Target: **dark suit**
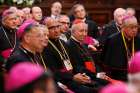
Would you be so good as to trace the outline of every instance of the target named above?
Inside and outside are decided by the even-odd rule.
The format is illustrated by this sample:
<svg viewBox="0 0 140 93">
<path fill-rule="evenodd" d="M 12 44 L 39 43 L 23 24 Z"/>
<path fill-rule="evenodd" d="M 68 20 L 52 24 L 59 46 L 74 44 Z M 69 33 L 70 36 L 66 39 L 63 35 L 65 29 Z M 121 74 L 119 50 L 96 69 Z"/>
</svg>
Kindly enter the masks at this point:
<svg viewBox="0 0 140 93">
<path fill-rule="evenodd" d="M 88 35 L 96 39 L 98 39 L 99 35 L 99 32 L 97 24 L 93 21 L 91 20 L 85 20 L 85 23 L 89 24 L 88 25 Z"/>
<path fill-rule="evenodd" d="M 117 26 L 115 21 L 111 21 L 111 22 L 103 27 L 103 31 L 101 36 L 100 37 L 100 41 L 99 39 L 100 43 L 104 45 L 105 41 L 106 43 L 107 38 L 109 38 L 109 36 L 113 35 L 115 33 L 120 32 L 120 28 Z"/>
</svg>

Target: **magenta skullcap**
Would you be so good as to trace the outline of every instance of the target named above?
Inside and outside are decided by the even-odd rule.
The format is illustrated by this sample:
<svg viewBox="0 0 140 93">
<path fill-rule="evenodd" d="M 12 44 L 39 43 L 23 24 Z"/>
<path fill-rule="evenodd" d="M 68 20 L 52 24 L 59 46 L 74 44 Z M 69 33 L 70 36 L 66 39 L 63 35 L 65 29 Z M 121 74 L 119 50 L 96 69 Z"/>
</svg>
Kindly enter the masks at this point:
<svg viewBox="0 0 140 93">
<path fill-rule="evenodd" d="M 8 92 L 13 91 L 17 89 L 19 89 L 28 84 L 32 82 L 37 79 L 43 75 L 45 71 L 44 70 L 42 67 L 36 64 L 34 64 L 30 62 L 23 62 L 19 63 L 13 66 L 9 72 L 5 75 L 5 91 Z"/>
<path fill-rule="evenodd" d="M 131 18 L 135 18 L 135 16 L 133 16 L 127 15 L 123 17 L 122 21 L 123 21 L 127 20 Z"/>
<path fill-rule="evenodd" d="M 34 24 L 36 22 L 34 20 L 30 19 L 28 20 L 27 20 L 18 28 L 17 32 L 17 36 L 18 38 L 22 38 L 23 34 L 24 34 L 25 30 L 30 24 Z"/>
<path fill-rule="evenodd" d="M 108 85 L 103 88 L 100 92 L 101 93 L 128 93 L 128 88 L 126 84 L 122 83 L 117 83 L 119 84 L 113 84 L 115 85 L 111 84 L 113 85 Z"/>
<path fill-rule="evenodd" d="M 7 10 L 3 11 L 2 15 L 2 19 L 4 19 L 8 17 L 10 15 L 16 13 L 8 9 Z"/>
<path fill-rule="evenodd" d="M 133 56 L 135 57 L 132 57 L 129 63 L 130 63 L 128 68 L 130 69 L 128 69 L 129 73 L 133 74 L 138 73 L 140 73 L 140 52 L 138 52 Z"/>
</svg>

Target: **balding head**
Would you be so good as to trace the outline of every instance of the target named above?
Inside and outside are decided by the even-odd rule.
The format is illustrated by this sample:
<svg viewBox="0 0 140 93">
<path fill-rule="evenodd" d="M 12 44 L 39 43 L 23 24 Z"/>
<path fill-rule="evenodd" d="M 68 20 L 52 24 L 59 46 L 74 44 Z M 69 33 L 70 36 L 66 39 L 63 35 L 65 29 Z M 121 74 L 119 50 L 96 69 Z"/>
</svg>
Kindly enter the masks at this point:
<svg viewBox="0 0 140 93">
<path fill-rule="evenodd" d="M 46 24 L 49 30 L 49 38 L 54 39 L 58 39 L 61 33 L 60 32 L 60 23 L 56 20 L 52 18 L 48 17 L 50 18 L 46 19 Z"/>
<path fill-rule="evenodd" d="M 72 36 L 80 42 L 83 42 L 84 39 L 87 35 L 88 29 L 88 25 L 86 23 L 82 22 L 75 24 L 72 25 Z"/>
<path fill-rule="evenodd" d="M 123 18 L 126 14 L 126 10 L 122 8 L 117 8 L 114 12 L 114 19 L 117 24 L 120 25 L 122 24 L 122 20 Z"/>
<path fill-rule="evenodd" d="M 48 28 L 55 25 L 60 25 L 58 21 L 50 17 L 48 17 L 45 22 Z"/>
<path fill-rule="evenodd" d="M 34 20 L 39 21 L 42 19 L 42 11 L 40 7 L 34 6 L 36 7 L 32 7 L 32 16 Z"/>
</svg>

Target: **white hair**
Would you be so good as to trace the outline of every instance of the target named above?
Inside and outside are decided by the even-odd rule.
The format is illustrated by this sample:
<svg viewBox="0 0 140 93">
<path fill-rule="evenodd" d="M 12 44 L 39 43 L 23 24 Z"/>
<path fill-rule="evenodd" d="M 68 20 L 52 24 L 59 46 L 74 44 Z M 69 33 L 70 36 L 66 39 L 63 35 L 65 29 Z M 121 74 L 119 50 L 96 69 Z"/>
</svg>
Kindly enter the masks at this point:
<svg viewBox="0 0 140 93">
<path fill-rule="evenodd" d="M 117 8 L 114 12 L 114 18 L 116 16 L 120 13 L 125 13 L 127 11 L 123 8 Z"/>
</svg>

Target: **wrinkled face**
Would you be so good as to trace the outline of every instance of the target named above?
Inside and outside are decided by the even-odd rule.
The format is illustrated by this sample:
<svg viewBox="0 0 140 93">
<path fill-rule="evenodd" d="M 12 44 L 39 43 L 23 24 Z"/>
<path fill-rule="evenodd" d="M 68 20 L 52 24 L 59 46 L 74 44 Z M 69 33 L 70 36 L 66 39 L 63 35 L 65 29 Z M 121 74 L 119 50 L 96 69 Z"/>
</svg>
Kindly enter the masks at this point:
<svg viewBox="0 0 140 93">
<path fill-rule="evenodd" d="M 81 19 L 85 18 L 86 14 L 85 10 L 83 6 L 78 6 L 74 11 L 75 14 L 74 14 L 76 18 L 80 18 Z"/>
<path fill-rule="evenodd" d="M 17 14 L 18 18 L 17 16 L 17 21 L 18 25 L 21 25 L 23 22 L 25 18 L 24 12 L 22 11 L 18 11 Z"/>
<path fill-rule="evenodd" d="M 126 13 L 128 16 L 135 16 L 135 11 L 131 10 L 127 10 Z"/>
<path fill-rule="evenodd" d="M 34 28 L 33 28 L 31 32 L 28 33 L 28 43 L 31 48 L 35 51 L 41 53 L 43 50 L 45 46 L 44 43 L 46 40 L 46 35 L 44 34 L 44 30 L 43 32 L 39 27 L 37 28 L 38 27 Z"/>
<path fill-rule="evenodd" d="M 114 17 L 115 22 L 116 21 L 118 25 L 122 25 L 122 21 L 124 17 L 126 14 L 126 12 L 125 11 L 122 11 L 118 12 Z"/>
<path fill-rule="evenodd" d="M 55 15 L 56 16 L 60 15 L 62 8 L 62 7 L 61 3 L 57 2 L 53 4 L 51 8 L 51 14 Z"/>
<path fill-rule="evenodd" d="M 41 29 L 44 33 L 45 39 L 43 43 L 42 41 L 43 45 L 44 46 L 46 47 L 48 44 L 49 32 L 47 28 L 46 27 L 42 27 Z"/>
<path fill-rule="evenodd" d="M 136 36 L 138 31 L 138 26 L 136 25 L 129 25 L 131 26 L 126 26 L 125 29 L 125 31 L 128 37 L 132 38 Z"/>
<path fill-rule="evenodd" d="M 87 31 L 88 33 L 87 29 L 87 25 L 84 23 L 80 23 L 78 24 L 77 25 L 77 26 L 75 30 L 74 30 L 72 34 L 78 41 L 83 42 L 83 41 L 87 35 Z"/>
<path fill-rule="evenodd" d="M 40 21 L 42 18 L 42 10 L 39 8 L 33 8 L 32 11 L 32 16 L 36 21 Z"/>
<path fill-rule="evenodd" d="M 60 38 L 58 37 L 61 35 L 60 28 L 60 24 L 56 21 L 53 22 L 49 24 L 51 25 L 48 26 L 49 32 L 49 38 L 54 39 Z"/>
<path fill-rule="evenodd" d="M 16 14 L 12 14 L 10 15 L 4 20 L 3 21 L 5 22 L 3 22 L 5 26 L 9 27 L 7 28 L 15 29 L 17 26 L 17 15 Z"/>
<path fill-rule="evenodd" d="M 70 23 L 70 21 L 68 17 L 62 17 L 62 19 L 61 17 L 59 21 L 61 25 L 61 33 L 63 33 L 67 31 L 68 31 Z"/>
<path fill-rule="evenodd" d="M 24 13 L 26 21 L 27 19 L 31 19 L 32 17 L 31 13 L 30 12 L 30 8 L 25 8 L 22 10 Z"/>
<path fill-rule="evenodd" d="M 136 36 L 138 31 L 138 24 L 136 19 L 130 19 L 124 23 L 124 25 L 125 23 L 124 28 L 122 28 L 124 32 L 127 36 L 127 37 L 132 38 Z"/>
</svg>

